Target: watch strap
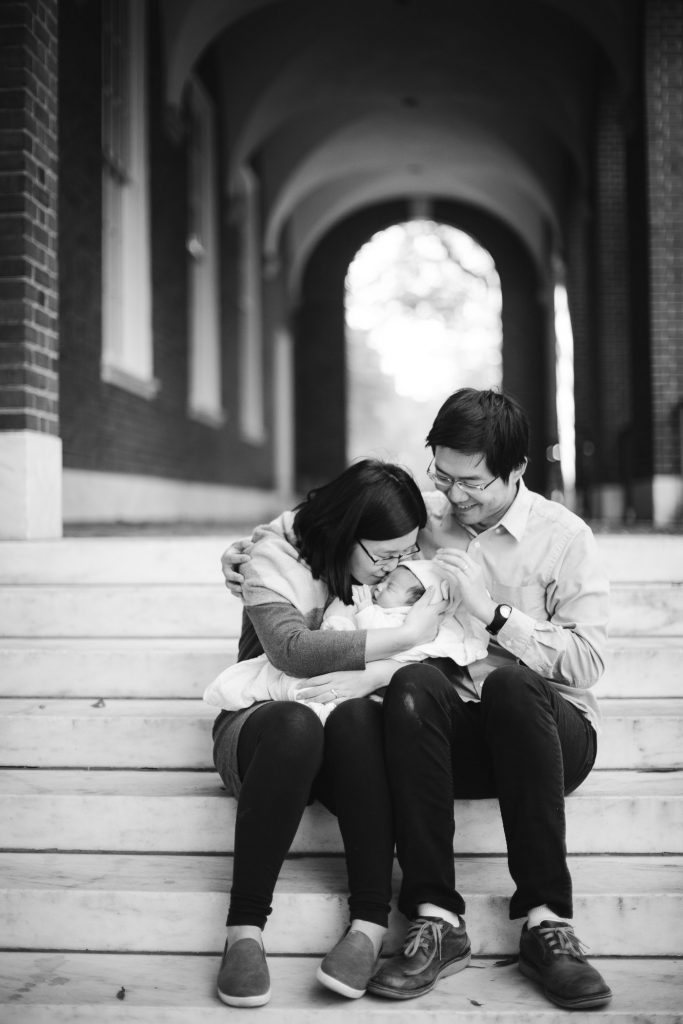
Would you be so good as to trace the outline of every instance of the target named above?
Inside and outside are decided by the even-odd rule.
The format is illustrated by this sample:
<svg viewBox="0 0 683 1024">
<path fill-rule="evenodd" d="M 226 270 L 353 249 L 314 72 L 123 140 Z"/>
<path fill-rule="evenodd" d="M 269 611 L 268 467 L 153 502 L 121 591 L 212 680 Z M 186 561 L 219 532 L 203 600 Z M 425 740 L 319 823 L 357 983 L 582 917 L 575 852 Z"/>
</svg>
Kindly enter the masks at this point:
<svg viewBox="0 0 683 1024">
<path fill-rule="evenodd" d="M 503 626 L 508 620 L 512 610 L 509 605 L 499 604 L 495 610 L 494 616 L 490 624 L 485 627 L 487 631 L 490 635 L 495 636 L 499 633 Z"/>
</svg>

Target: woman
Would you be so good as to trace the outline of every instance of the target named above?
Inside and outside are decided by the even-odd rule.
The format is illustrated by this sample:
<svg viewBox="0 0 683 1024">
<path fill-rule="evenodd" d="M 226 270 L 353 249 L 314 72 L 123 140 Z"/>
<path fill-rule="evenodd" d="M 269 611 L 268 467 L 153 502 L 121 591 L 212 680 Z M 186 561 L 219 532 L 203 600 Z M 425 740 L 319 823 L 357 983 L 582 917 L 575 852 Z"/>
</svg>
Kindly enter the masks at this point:
<svg viewBox="0 0 683 1024">
<path fill-rule="evenodd" d="M 340 702 L 323 724 L 310 708 L 298 702 L 266 701 L 236 712 L 221 712 L 214 725 L 214 761 L 229 793 L 238 797 L 232 885 L 227 939 L 218 979 L 218 996 L 230 1006 L 259 1006 L 269 1001 L 270 985 L 262 938 L 276 881 L 307 804 L 316 797 L 338 817 L 345 848 L 349 885 L 350 928 L 317 969 L 320 982 L 350 999 L 362 996 L 374 969 L 388 923 L 394 839 L 390 800 L 384 768 L 381 707 L 365 697 L 388 680 L 395 667 L 388 659 L 403 650 L 434 638 L 447 605 L 430 587 L 398 627 L 336 633 L 319 629 L 325 607 L 334 597 L 351 604 L 351 583 L 375 585 L 400 562 L 418 552 L 417 533 L 426 523 L 426 509 L 416 483 L 405 470 L 393 465 L 365 459 L 355 464 L 330 483 L 311 492 L 300 506 L 254 534 L 243 590 L 246 611 L 237 659 L 241 660 L 264 653 L 277 668 L 297 677 L 313 677 L 335 671 L 335 691 L 316 693 L 316 700 Z"/>
</svg>

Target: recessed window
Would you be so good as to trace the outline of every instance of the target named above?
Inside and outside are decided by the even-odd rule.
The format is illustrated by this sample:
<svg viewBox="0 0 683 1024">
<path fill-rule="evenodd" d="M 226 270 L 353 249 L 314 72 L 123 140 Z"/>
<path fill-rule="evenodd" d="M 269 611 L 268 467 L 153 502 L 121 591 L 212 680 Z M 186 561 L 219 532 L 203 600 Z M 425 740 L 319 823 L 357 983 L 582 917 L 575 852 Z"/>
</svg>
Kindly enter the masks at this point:
<svg viewBox="0 0 683 1024">
<path fill-rule="evenodd" d="M 153 373 L 153 351 L 151 317 L 151 287 L 147 117 L 147 62 L 146 58 L 147 8 L 145 0 L 104 0 L 102 42 L 102 154 L 103 158 L 102 291 L 102 345 L 101 374 L 103 380 L 146 397 L 153 397 L 159 387 Z"/>
<path fill-rule="evenodd" d="M 214 105 L 205 89 L 196 80 L 191 83 L 190 102 L 192 123 L 190 143 L 189 204 L 189 233 L 187 244 L 189 268 L 190 324 L 189 355 L 188 410 L 190 416 L 214 427 L 220 427 L 226 419 L 222 401 L 220 283 L 220 241 L 218 215 L 217 158 Z"/>
</svg>

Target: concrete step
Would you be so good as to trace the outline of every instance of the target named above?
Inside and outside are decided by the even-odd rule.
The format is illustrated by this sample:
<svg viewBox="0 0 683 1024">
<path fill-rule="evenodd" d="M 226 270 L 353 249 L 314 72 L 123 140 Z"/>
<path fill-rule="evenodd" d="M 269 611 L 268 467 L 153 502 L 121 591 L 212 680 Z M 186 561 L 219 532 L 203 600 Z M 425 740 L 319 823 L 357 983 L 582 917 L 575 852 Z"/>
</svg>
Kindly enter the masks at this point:
<svg viewBox="0 0 683 1024">
<path fill-rule="evenodd" d="M 124 1020 L 129 1024 L 239 1024 L 253 1024 L 254 1010 L 227 1008 L 214 995 L 220 957 L 200 957 L 26 952 L 0 954 L 0 1013 L 3 1024 L 90 1024 Z M 522 1020 L 527 1024 L 555 1024 L 568 1019 L 567 1012 L 552 1006 L 532 983 L 523 977 L 515 964 L 499 965 L 495 960 L 475 959 L 466 971 L 440 981 L 434 990 L 421 998 L 396 1004 L 369 995 L 359 1000 L 344 1000 L 325 989 L 315 981 L 317 958 L 269 956 L 272 996 L 270 1003 L 258 1010 L 258 1019 L 269 1024 L 319 1024 L 322 1015 L 331 1024 L 352 1020 L 360 1024 L 426 1024 L 509 1024 Z M 573 1013 L 571 1020 L 582 1024 L 680 1024 L 681 966 L 680 960 L 602 959 L 595 962 L 615 994 L 607 1008 Z"/>
<path fill-rule="evenodd" d="M 0 1016 L 4 1024 L 93 1024 L 124 1020 L 129 1024 L 238 1024 L 254 1023 L 254 1010 L 227 1008 L 214 995 L 220 957 L 213 956 L 23 953 L 0 953 Z M 316 983 L 317 958 L 269 956 L 272 996 L 270 1003 L 258 1010 L 258 1019 L 269 1024 L 319 1024 L 322 1013 L 329 1024 L 353 1021 L 362 1024 L 426 1024 L 508 1024 L 522 1020 L 527 1024 L 556 1024 L 568 1015 L 550 1004 L 533 984 L 523 977 L 515 964 L 500 965 L 489 959 L 475 959 L 467 970 L 443 980 L 425 997 L 397 1004 L 370 996 L 357 1000 L 343 1000 Z M 573 1013 L 572 1018 L 578 1024 L 680 1024 L 681 961 L 668 959 L 599 959 L 596 964 L 615 994 L 607 1008 Z"/>
<path fill-rule="evenodd" d="M 0 583 L 25 584 L 91 584 L 105 582 L 119 584 L 167 583 L 171 585 L 186 584 L 222 584 L 221 554 L 237 536 L 231 532 L 225 536 L 179 537 L 111 537 L 65 538 L 53 541 L 17 542 L 0 542 Z"/>
<path fill-rule="evenodd" d="M 177 584 L 81 584 L 29 586 L 23 585 L 0 587 L 0 622 L 3 635 L 9 637 L 199 637 L 234 638 L 240 634 L 242 606 L 220 583 L 202 584 L 181 582 Z M 683 622 L 683 586 L 671 583 L 639 583 L 614 586 L 610 630 L 611 636 L 680 636 Z"/>
<path fill-rule="evenodd" d="M 233 849 L 236 802 L 226 797 L 220 779 L 214 772 L 9 770 L 0 771 L 0 834 L 4 850 L 32 850 L 206 853 L 228 853 Z M 595 771 L 567 800 L 567 845 L 572 854 L 605 853 L 634 854 L 683 854 L 683 772 L 657 773 Z M 457 826 L 454 849 L 457 854 L 503 854 L 506 848 L 496 800 L 457 800 L 455 815 Z M 307 809 L 292 848 L 294 854 L 338 854 L 343 851 L 336 818 L 318 803 Z"/>
<path fill-rule="evenodd" d="M 183 582 L 178 584 L 120 584 L 13 586 L 0 588 L 0 620 L 2 632 L 7 637 L 199 637 L 234 638 L 239 636 L 243 606 L 217 582 L 210 585 Z"/>
<path fill-rule="evenodd" d="M 123 698 L 200 698 L 207 684 L 221 671 L 237 659 L 237 639 L 169 638 L 159 639 L 94 639 L 0 638 L 0 697 Z M 640 638 L 619 638 L 610 642 L 607 670 L 596 691 L 601 697 L 683 697 L 683 638 L 662 637 L 655 640 Z"/>
<path fill-rule="evenodd" d="M 0 767 L 51 768 L 79 767 L 100 768 L 162 768 L 205 769 L 211 767 L 211 730 L 216 711 L 199 700 L 115 700 L 7 699 L 0 701 Z M 646 699 L 618 700 L 606 699 L 601 702 L 605 730 L 600 739 L 596 766 L 603 769 L 672 770 L 683 768 L 683 701 L 679 699 Z"/>
<path fill-rule="evenodd" d="M 621 584 L 612 586 L 612 603 L 609 624 L 609 634 L 613 637 L 644 636 L 680 636 L 682 631 L 683 615 L 683 584 L 663 584 L 642 582 L 633 584 Z"/>
<path fill-rule="evenodd" d="M 220 560 L 222 552 L 240 535 L 231 530 L 224 535 L 173 537 L 148 536 L 64 538 L 56 541 L 0 542 L 0 582 L 19 584 L 82 583 L 222 583 Z M 641 534 L 598 534 L 596 538 L 605 569 L 613 582 L 667 581 L 680 582 L 683 578 L 683 535 Z"/>
<path fill-rule="evenodd" d="M 0 855 L 0 916 L 4 922 L 3 943 L 7 948 L 75 951 L 219 953 L 225 938 L 224 923 L 232 869 L 230 856 L 14 853 Z M 577 928 L 594 955 L 677 956 L 683 947 L 683 857 L 650 857 L 570 857 Z M 348 920 L 346 871 L 342 857 L 302 857 L 286 860 L 277 883 L 272 914 L 268 924 L 268 949 L 275 954 L 322 955 L 337 940 Z M 467 901 L 468 929 L 475 955 L 508 955 L 516 951 L 521 923 L 508 920 L 508 902 L 513 890 L 504 857 L 456 857 L 457 884 Z M 387 951 L 397 948 L 406 924 L 394 909 Z M 393 885 L 397 892 L 400 876 L 397 866 Z"/>
<path fill-rule="evenodd" d="M 169 638 L 159 640 L 118 638 L 114 639 L 0 639 L 0 697 L 122 698 L 129 697 L 200 698 L 208 683 L 221 671 L 237 659 L 237 639 Z M 643 666 L 649 657 L 643 654 Z M 683 658 L 683 642 L 679 651 Z"/>
</svg>

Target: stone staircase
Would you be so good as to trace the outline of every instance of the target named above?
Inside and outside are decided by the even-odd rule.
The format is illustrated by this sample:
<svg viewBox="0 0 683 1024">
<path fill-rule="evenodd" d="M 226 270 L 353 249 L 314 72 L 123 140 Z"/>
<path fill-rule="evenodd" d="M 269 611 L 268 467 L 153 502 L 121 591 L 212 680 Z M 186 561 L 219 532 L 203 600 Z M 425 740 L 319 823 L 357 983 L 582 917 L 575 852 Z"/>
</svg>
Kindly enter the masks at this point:
<svg viewBox="0 0 683 1024">
<path fill-rule="evenodd" d="M 0 1023 L 5 1024 L 64 1024 L 124 1021 L 128 1024 L 193 1024 L 252 1018 L 254 1011 L 225 1008 L 214 995 L 230 883 L 234 801 L 225 797 L 210 762 L 212 711 L 199 700 L 205 684 L 235 656 L 241 609 L 223 588 L 218 559 L 230 537 L 180 538 L 90 538 L 0 545 Z M 573 1014 L 574 1021 L 682 1022 L 683 1012 L 683 536 L 599 536 L 614 588 L 610 669 L 600 688 L 605 724 L 596 770 L 568 803 L 568 843 L 574 880 L 577 930 L 616 993 L 609 1008 Z M 544 1024 L 567 1016 L 544 1000 L 507 960 L 516 952 L 519 924 L 506 918 L 511 887 L 495 802 L 458 802 L 455 853 L 475 956 L 473 966 L 417 1001 L 343 1000 L 316 985 L 316 960 L 336 941 L 347 920 L 344 870 L 336 821 L 318 805 L 308 810 L 278 885 L 266 939 L 273 982 L 273 1001 L 257 1012 L 264 1019 L 302 1024 L 345 1021 L 446 1023 L 457 1019 L 492 1024 L 521 1020 Z M 392 943 L 400 938 L 402 923 L 392 921 Z"/>
</svg>

